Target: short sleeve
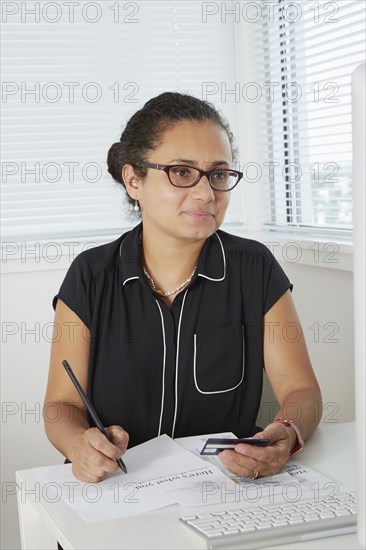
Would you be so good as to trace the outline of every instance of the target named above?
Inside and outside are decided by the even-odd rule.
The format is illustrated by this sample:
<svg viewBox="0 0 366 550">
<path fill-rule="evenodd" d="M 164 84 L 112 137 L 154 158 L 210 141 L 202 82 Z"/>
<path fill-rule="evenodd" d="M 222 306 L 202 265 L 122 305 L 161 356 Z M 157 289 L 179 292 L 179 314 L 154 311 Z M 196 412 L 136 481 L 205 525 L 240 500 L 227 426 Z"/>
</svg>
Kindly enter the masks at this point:
<svg viewBox="0 0 366 550">
<path fill-rule="evenodd" d="M 82 253 L 75 258 L 67 272 L 58 293 L 53 299 L 53 308 L 56 309 L 57 300 L 60 299 L 79 317 L 89 329 L 92 323 L 92 317 L 95 292 L 95 286 L 93 274 L 85 257 L 85 253 Z"/>
<path fill-rule="evenodd" d="M 266 314 L 271 308 L 286 291 L 290 289 L 292 292 L 293 286 L 279 263 L 270 251 L 266 248 L 266 257 L 264 267 L 264 276 L 263 280 L 264 286 L 263 293 L 264 291 L 264 314 Z"/>
</svg>

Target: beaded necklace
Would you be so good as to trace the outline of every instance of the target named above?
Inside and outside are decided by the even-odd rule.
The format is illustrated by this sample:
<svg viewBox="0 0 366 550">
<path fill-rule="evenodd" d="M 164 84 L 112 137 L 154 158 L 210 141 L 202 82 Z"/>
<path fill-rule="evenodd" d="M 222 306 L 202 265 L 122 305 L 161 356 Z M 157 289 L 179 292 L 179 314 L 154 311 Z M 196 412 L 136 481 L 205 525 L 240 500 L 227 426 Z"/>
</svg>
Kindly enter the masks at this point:
<svg viewBox="0 0 366 550">
<path fill-rule="evenodd" d="M 167 297 L 172 295 L 178 292 L 184 288 L 184 287 L 190 283 L 196 270 L 197 266 L 195 266 L 191 274 L 186 280 L 173 290 L 165 292 L 159 289 L 157 289 L 154 281 L 143 265 L 143 270 L 145 275 L 149 281 L 152 289 L 155 293 L 163 297 Z"/>
<path fill-rule="evenodd" d="M 197 265 L 196 265 L 193 270 L 191 274 L 186 280 L 173 290 L 165 292 L 161 290 L 156 288 L 156 285 L 153 279 L 145 267 L 144 265 L 143 267 L 143 271 L 145 275 L 148 280 L 153 291 L 157 294 L 163 297 L 167 297 L 177 293 L 190 283 L 193 277 L 197 267 Z M 142 247 L 142 231 L 141 231 L 139 239 L 140 244 Z"/>
</svg>

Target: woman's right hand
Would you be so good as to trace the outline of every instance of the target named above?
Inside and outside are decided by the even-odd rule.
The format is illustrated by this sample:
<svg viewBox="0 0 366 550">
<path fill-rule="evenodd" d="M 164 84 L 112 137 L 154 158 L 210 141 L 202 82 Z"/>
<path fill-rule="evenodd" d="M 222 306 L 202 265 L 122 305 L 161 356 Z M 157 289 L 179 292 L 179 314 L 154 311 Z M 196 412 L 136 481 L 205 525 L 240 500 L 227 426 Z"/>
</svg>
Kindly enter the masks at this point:
<svg viewBox="0 0 366 550">
<path fill-rule="evenodd" d="M 92 483 L 100 482 L 104 478 L 107 473 L 116 471 L 119 467 L 116 459 L 121 457 L 125 452 L 128 445 L 129 435 L 124 429 L 115 425 L 105 428 L 112 441 L 109 441 L 98 428 L 90 428 L 84 431 L 81 435 L 76 437 L 68 457 L 72 463 L 72 470 L 75 477 L 82 481 Z"/>
</svg>

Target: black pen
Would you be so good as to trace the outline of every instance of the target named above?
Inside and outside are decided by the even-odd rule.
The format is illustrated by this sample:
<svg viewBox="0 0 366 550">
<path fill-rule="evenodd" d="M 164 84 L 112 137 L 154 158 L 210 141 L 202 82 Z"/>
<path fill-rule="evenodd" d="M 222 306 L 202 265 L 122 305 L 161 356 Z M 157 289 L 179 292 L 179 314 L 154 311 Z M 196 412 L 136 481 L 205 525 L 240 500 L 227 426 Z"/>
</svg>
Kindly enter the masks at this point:
<svg viewBox="0 0 366 550">
<path fill-rule="evenodd" d="M 97 427 L 106 437 L 110 442 L 111 439 L 101 422 L 96 412 L 82 388 L 71 368 L 67 361 L 63 359 L 62 363 L 84 403 L 90 415 Z M 127 474 L 127 469 L 121 457 L 116 460 L 120 468 L 123 472 Z"/>
</svg>

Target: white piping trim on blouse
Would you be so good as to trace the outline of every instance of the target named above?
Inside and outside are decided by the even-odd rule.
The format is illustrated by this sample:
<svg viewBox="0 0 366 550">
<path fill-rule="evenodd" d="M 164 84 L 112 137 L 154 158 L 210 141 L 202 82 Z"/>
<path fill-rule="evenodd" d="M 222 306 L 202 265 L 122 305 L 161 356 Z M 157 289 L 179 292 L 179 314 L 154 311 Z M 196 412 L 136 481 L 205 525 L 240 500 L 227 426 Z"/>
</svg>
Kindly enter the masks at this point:
<svg viewBox="0 0 366 550">
<path fill-rule="evenodd" d="M 129 281 L 131 280 L 138 279 L 140 278 L 137 276 L 133 276 L 135 277 L 131 277 L 127 279 L 122 282 L 123 286 Z"/>
<path fill-rule="evenodd" d="M 243 354 L 243 362 L 242 375 L 240 380 L 238 384 L 237 384 L 233 387 L 224 390 L 210 391 L 205 391 L 201 390 L 198 386 L 196 374 L 196 334 L 194 334 L 194 355 L 193 370 L 195 386 L 198 392 L 205 395 L 223 393 L 234 390 L 235 389 L 242 383 L 244 376 L 245 358 L 244 354 L 245 350 L 244 339 L 244 328 L 242 325 L 242 332 Z"/>
<path fill-rule="evenodd" d="M 155 300 L 159 309 L 160 314 L 161 318 L 162 327 L 163 339 L 164 350 L 163 363 L 162 387 L 162 394 L 161 407 L 160 418 L 159 423 L 158 436 L 160 436 L 161 430 L 162 421 L 164 405 L 165 389 L 165 379 L 166 357 L 166 346 L 165 331 L 163 315 L 158 300 Z"/>
<path fill-rule="evenodd" d="M 172 438 L 174 438 L 174 434 L 177 414 L 178 400 L 178 371 L 179 359 L 180 337 L 181 323 L 185 300 L 188 292 L 188 288 L 185 292 L 182 302 L 182 305 L 180 313 L 178 326 L 177 337 L 176 361 L 175 378 L 175 408 L 173 424 L 172 433 Z"/>
<path fill-rule="evenodd" d="M 198 272 L 197 276 L 200 276 L 212 281 L 222 281 L 225 279 L 226 273 L 226 259 L 224 250 L 222 242 L 218 234 L 216 232 L 215 235 L 218 239 L 220 244 L 223 258 L 224 272 L 222 277 L 220 278 L 212 278 L 206 275 L 199 273 Z"/>
<path fill-rule="evenodd" d="M 128 281 L 132 280 L 139 279 L 139 276 L 135 276 L 128 278 L 122 281 L 123 287 Z M 121 258 L 122 256 L 122 248 L 123 244 L 125 241 L 125 239 L 123 239 L 120 245 L 119 250 L 119 254 Z"/>
</svg>

